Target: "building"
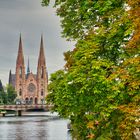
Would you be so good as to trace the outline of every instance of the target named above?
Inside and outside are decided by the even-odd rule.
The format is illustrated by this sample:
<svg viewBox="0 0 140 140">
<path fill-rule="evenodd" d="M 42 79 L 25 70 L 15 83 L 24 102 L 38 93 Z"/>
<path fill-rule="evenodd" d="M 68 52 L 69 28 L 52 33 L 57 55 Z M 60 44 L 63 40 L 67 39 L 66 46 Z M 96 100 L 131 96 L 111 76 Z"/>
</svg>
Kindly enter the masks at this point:
<svg viewBox="0 0 140 140">
<path fill-rule="evenodd" d="M 44 51 L 43 41 L 43 37 L 41 36 L 40 50 L 38 60 L 37 70 L 37 74 L 34 74 L 30 71 L 29 60 L 28 61 L 27 72 L 25 72 L 25 68 L 24 59 L 23 49 L 21 36 L 20 34 L 18 53 L 16 63 L 16 69 L 15 74 L 12 74 L 11 70 L 10 69 L 9 78 L 9 84 L 11 84 L 15 89 L 17 93 L 17 99 L 21 100 L 26 103 L 35 104 L 40 104 L 44 103 L 46 95 L 47 95 L 48 75 L 47 72 L 45 56 Z"/>
</svg>

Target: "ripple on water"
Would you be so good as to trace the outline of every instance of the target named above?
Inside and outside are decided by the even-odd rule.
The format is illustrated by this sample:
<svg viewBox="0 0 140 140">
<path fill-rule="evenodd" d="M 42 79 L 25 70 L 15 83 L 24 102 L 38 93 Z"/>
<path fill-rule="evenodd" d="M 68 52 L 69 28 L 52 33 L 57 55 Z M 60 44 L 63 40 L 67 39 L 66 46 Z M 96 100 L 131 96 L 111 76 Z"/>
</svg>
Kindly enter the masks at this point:
<svg viewBox="0 0 140 140">
<path fill-rule="evenodd" d="M 3 118 L 0 118 L 0 140 L 71 140 L 70 134 L 67 131 L 67 126 L 68 120 L 64 120 L 60 119 L 52 120 L 46 117 L 7 117 Z"/>
</svg>

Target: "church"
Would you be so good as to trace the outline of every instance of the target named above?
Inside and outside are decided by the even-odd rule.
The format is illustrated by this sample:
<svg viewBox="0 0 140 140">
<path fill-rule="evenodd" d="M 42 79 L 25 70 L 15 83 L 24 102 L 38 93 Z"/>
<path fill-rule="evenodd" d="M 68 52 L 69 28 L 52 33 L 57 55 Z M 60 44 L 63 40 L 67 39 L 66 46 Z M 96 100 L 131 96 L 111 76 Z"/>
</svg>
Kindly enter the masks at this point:
<svg viewBox="0 0 140 140">
<path fill-rule="evenodd" d="M 45 99 L 48 93 L 47 94 L 48 79 L 48 75 L 46 65 L 45 55 L 44 50 L 43 38 L 41 35 L 40 50 L 38 59 L 37 72 L 38 73 L 34 74 L 30 71 L 29 60 L 28 61 L 27 71 L 25 72 L 24 56 L 23 52 L 23 48 L 21 36 L 20 34 L 18 53 L 16 63 L 16 69 L 15 74 L 12 74 L 11 70 L 10 69 L 9 76 L 9 84 L 11 84 L 15 89 L 17 94 L 17 98 L 27 104 L 41 104 L 45 103 Z"/>
</svg>

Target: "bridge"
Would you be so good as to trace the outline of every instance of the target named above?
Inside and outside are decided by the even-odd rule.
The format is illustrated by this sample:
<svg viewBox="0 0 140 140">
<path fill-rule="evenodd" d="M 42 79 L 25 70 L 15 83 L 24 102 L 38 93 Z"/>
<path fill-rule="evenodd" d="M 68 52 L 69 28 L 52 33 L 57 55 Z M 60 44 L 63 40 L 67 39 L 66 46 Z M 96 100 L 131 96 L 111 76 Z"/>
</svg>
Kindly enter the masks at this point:
<svg viewBox="0 0 140 140">
<path fill-rule="evenodd" d="M 38 104 L 29 105 L 25 105 L 21 104 L 22 105 L 0 105 L 0 110 L 6 110 L 4 111 L 11 110 L 16 111 L 18 116 L 22 116 L 22 111 L 32 110 L 37 109 L 42 109 L 46 111 L 50 110 L 52 107 L 52 105 Z M 5 116 L 5 113 L 3 113 L 3 116 Z"/>
</svg>

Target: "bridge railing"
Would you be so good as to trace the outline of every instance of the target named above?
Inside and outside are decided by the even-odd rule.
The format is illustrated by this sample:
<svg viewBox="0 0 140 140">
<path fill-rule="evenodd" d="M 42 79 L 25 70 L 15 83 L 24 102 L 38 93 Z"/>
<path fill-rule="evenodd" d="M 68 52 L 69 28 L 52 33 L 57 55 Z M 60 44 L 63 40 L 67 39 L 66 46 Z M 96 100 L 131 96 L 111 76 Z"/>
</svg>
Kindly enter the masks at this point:
<svg viewBox="0 0 140 140">
<path fill-rule="evenodd" d="M 0 105 L 0 110 L 21 110 L 34 109 L 46 109 L 47 110 L 51 108 L 53 106 L 49 105 L 39 104 L 35 104 L 33 105 Z"/>
</svg>

